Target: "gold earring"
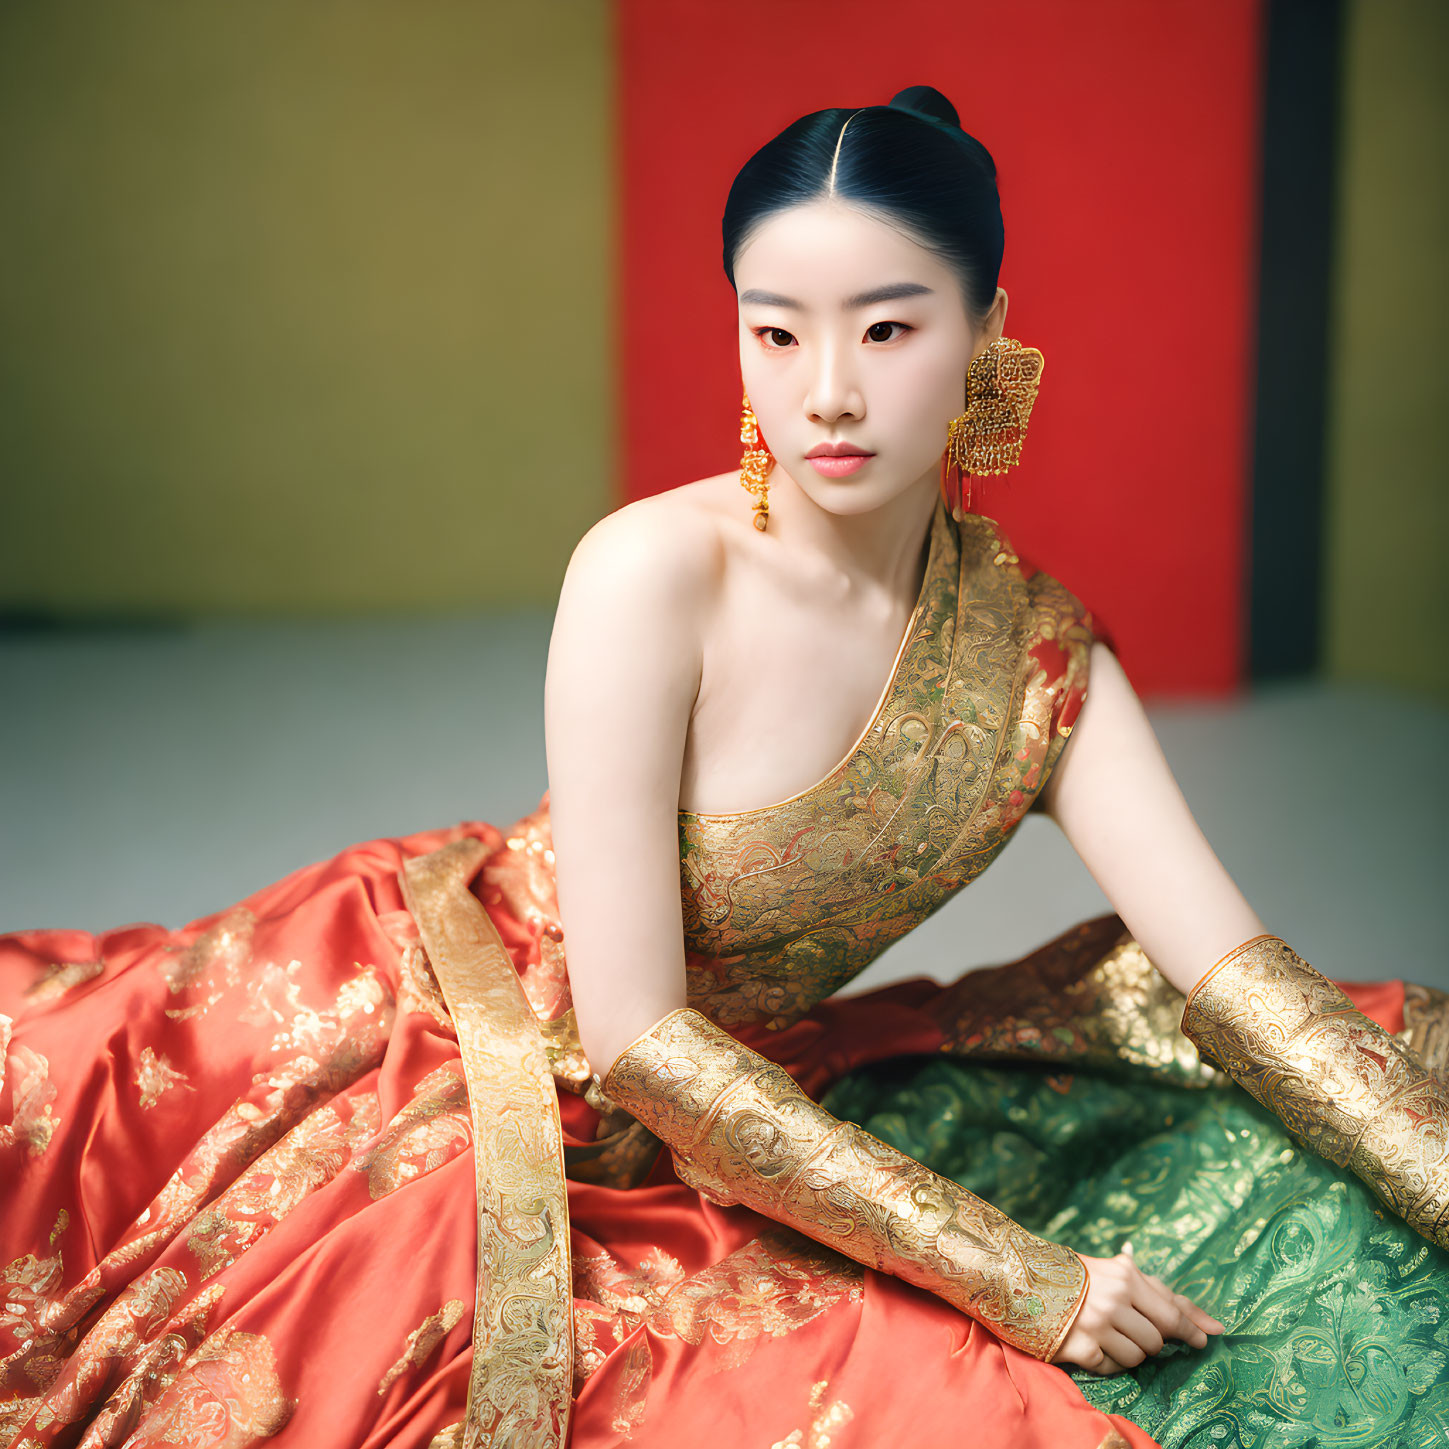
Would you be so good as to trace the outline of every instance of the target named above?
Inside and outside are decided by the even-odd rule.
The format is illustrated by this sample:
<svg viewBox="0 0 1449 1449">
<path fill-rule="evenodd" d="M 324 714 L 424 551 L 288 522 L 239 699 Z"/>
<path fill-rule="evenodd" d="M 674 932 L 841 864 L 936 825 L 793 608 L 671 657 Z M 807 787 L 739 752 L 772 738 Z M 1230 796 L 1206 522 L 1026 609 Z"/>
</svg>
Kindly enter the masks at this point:
<svg viewBox="0 0 1449 1449">
<path fill-rule="evenodd" d="M 966 411 L 949 422 L 947 446 L 942 458 L 941 494 L 954 519 L 961 520 L 970 501 L 970 485 L 966 482 L 964 505 L 962 499 L 963 479 L 982 474 L 1001 473 L 1018 463 L 1029 417 L 1036 397 L 1044 367 L 1044 354 L 1013 339 L 999 337 L 969 364 L 966 382 Z M 948 473 L 954 473 L 954 505 L 948 489 Z"/>
<path fill-rule="evenodd" d="M 757 421 L 746 392 L 743 396 L 743 410 L 741 418 L 740 439 L 746 450 L 741 458 L 740 483 L 755 498 L 753 522 L 756 528 L 763 531 L 768 525 L 768 476 L 776 461 L 767 448 L 760 445 Z"/>
</svg>

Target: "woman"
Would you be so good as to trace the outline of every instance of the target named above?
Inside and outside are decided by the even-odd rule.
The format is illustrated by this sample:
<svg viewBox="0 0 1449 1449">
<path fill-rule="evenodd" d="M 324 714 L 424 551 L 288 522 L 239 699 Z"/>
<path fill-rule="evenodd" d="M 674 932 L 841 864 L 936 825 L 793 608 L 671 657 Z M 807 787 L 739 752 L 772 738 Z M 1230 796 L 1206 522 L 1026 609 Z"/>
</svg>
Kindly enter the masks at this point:
<svg viewBox="0 0 1449 1449">
<path fill-rule="evenodd" d="M 1122 672 L 1067 589 L 1024 569 L 991 521 L 944 506 L 935 477 L 946 438 L 955 474 L 1000 468 L 1019 448 L 1041 361 L 1004 337 L 1000 216 L 990 158 L 938 92 L 916 86 L 885 107 L 818 112 L 791 125 L 742 169 L 725 210 L 725 266 L 739 297 L 748 445 L 741 470 L 622 508 L 592 529 L 570 561 L 551 644 L 546 703 L 550 792 L 506 833 L 482 822 L 350 848 L 182 931 L 20 932 L 1 941 L 7 1097 L 0 1097 L 5 1430 L 14 1444 L 677 1444 L 683 1434 L 760 1445 L 1119 1445 L 1414 1441 L 1446 1410 L 1436 1308 L 1446 1285 L 1442 997 L 1397 981 L 1337 989 L 1264 929 L 1195 828 Z M 1058 821 L 1118 910 L 998 970 L 826 999 L 987 865 L 1033 805 Z"/>
</svg>

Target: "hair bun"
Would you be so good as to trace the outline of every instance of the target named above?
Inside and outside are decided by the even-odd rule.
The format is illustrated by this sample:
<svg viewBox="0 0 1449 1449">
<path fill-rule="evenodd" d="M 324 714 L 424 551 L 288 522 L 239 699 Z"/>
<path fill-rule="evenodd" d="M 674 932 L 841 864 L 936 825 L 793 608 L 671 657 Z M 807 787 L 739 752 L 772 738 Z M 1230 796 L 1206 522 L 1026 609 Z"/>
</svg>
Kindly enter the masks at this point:
<svg viewBox="0 0 1449 1449">
<path fill-rule="evenodd" d="M 957 111 L 948 98 L 932 86 L 916 85 L 905 88 L 892 97 L 889 107 L 911 111 L 960 129 L 960 121 Z"/>
</svg>

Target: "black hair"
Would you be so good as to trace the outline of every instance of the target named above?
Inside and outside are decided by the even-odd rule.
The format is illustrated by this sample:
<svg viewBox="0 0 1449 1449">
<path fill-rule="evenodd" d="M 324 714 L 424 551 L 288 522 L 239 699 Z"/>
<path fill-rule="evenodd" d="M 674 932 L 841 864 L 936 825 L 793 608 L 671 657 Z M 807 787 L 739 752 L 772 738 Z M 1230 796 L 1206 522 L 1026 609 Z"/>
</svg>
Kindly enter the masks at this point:
<svg viewBox="0 0 1449 1449">
<path fill-rule="evenodd" d="M 878 211 L 941 258 L 956 274 L 970 314 L 979 323 L 994 302 L 1005 238 L 993 159 L 986 146 L 961 128 L 954 105 L 931 86 L 911 86 L 897 93 L 887 106 L 824 109 L 797 119 L 750 157 L 731 185 L 722 221 L 724 270 L 733 289 L 735 259 L 762 221 L 787 207 L 831 196 Z"/>
</svg>

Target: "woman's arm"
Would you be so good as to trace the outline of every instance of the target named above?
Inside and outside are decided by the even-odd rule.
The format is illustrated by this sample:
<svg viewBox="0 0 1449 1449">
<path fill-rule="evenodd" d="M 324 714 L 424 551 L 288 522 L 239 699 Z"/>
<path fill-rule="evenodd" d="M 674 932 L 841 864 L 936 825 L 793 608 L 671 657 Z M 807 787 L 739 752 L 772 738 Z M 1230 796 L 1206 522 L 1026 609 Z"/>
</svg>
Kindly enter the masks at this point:
<svg viewBox="0 0 1449 1449">
<path fill-rule="evenodd" d="M 677 813 L 684 749 L 701 670 L 701 622 L 719 571 L 718 544 L 706 522 L 685 508 L 670 510 L 653 500 L 650 506 L 629 505 L 601 519 L 577 545 L 565 574 L 551 637 L 545 684 L 545 736 L 558 903 L 580 1040 L 596 1074 L 602 1076 L 629 1041 L 686 1000 Z"/>
<path fill-rule="evenodd" d="M 1059 824 L 1157 970 L 1186 996 L 1181 1027 L 1202 1058 L 1225 1073 L 1278 1116 L 1298 1143 L 1359 1176 L 1384 1203 L 1430 1241 L 1449 1249 L 1449 1092 L 1404 1044 L 1356 1008 L 1343 991 L 1264 927 L 1222 867 L 1191 816 L 1135 695 L 1110 650 L 1093 645 L 1088 697 L 1043 796 L 1043 806 Z"/>
<path fill-rule="evenodd" d="M 1125 1259 L 1084 1260 L 1064 1246 L 1039 1239 L 977 1196 L 818 1107 L 784 1073 L 686 1006 L 677 806 L 689 719 L 700 681 L 700 642 L 722 569 L 716 542 L 683 510 L 670 514 L 656 506 L 610 514 L 579 544 L 566 573 L 550 647 L 545 704 L 555 873 L 578 1030 L 592 1067 L 618 1101 L 668 1144 L 683 1178 L 723 1201 L 744 1202 L 763 1214 L 938 1294 L 1025 1351 L 1108 1373 L 1160 1350 L 1167 1335 L 1202 1345 L 1215 1322 Z"/>
<path fill-rule="evenodd" d="M 1042 795 L 1042 809 L 1055 820 L 1157 970 L 1185 995 L 1225 953 L 1267 930 L 1219 861 L 1193 817 L 1137 697 L 1113 653 L 1098 642 L 1092 648 L 1087 700 Z"/>
</svg>

